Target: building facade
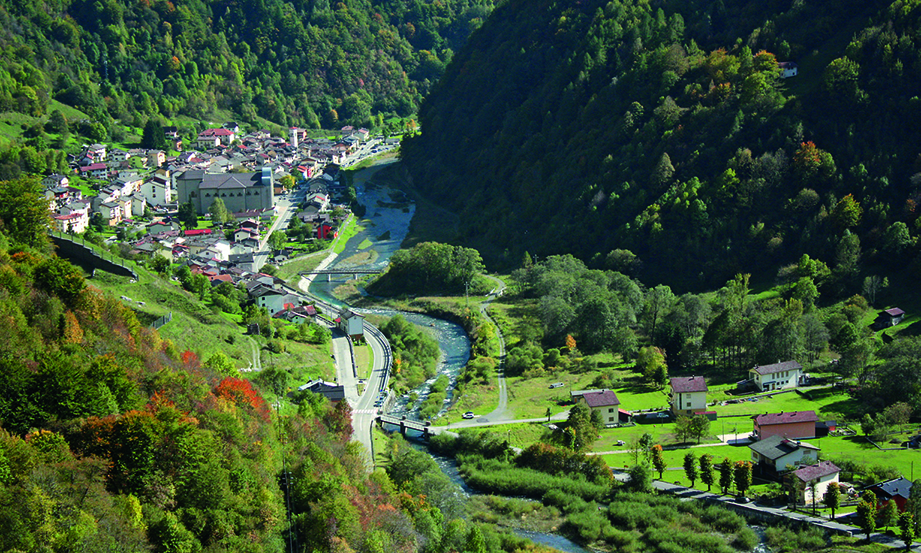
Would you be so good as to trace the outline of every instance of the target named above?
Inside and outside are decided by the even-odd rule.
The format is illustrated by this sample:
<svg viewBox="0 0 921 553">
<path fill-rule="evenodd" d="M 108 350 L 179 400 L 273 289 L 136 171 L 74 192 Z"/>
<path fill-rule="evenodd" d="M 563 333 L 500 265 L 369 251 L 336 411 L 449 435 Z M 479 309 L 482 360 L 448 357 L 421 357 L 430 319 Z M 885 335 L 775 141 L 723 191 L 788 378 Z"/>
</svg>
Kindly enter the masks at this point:
<svg viewBox="0 0 921 553">
<path fill-rule="evenodd" d="M 274 205 L 274 177 L 270 169 L 264 168 L 261 172 L 241 173 L 223 173 L 217 174 L 207 173 L 201 170 L 189 170 L 175 177 L 179 204 L 191 202 L 199 215 L 207 214 L 212 204 L 218 197 L 223 201 L 228 212 L 234 213 L 252 210 L 271 210 Z"/>
</svg>

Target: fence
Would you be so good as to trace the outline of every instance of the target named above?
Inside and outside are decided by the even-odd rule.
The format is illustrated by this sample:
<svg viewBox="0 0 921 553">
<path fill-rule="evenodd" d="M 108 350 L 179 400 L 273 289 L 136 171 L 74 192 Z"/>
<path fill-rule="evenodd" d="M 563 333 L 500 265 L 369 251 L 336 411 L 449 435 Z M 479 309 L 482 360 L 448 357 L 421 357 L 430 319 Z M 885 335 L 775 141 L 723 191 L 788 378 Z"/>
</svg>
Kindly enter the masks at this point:
<svg viewBox="0 0 921 553">
<path fill-rule="evenodd" d="M 92 242 L 87 242 L 83 236 L 72 235 L 55 231 L 51 231 L 50 236 L 55 242 L 62 257 L 75 258 L 79 261 L 88 261 L 93 267 L 136 279 L 138 278 L 137 273 L 125 260 L 103 249 L 97 249 Z"/>
<path fill-rule="evenodd" d="M 169 314 L 163 316 L 159 318 L 150 325 L 151 328 L 156 330 L 160 328 L 172 320 L 172 312 L 167 313 Z"/>
</svg>

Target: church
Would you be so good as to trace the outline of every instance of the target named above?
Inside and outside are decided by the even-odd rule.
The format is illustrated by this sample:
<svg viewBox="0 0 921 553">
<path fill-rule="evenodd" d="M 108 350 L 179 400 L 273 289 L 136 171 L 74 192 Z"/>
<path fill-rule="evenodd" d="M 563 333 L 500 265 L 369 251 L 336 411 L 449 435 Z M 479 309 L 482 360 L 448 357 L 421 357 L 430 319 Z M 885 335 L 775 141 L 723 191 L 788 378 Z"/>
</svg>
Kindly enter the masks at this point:
<svg viewBox="0 0 921 553">
<path fill-rule="evenodd" d="M 273 208 L 274 202 L 274 175 L 270 168 L 266 167 L 260 172 L 238 173 L 208 173 L 202 170 L 189 170 L 175 177 L 179 203 L 186 203 L 191 201 L 197 213 L 203 215 L 209 212 L 209 208 L 216 198 L 221 198 L 230 213 Z"/>
</svg>

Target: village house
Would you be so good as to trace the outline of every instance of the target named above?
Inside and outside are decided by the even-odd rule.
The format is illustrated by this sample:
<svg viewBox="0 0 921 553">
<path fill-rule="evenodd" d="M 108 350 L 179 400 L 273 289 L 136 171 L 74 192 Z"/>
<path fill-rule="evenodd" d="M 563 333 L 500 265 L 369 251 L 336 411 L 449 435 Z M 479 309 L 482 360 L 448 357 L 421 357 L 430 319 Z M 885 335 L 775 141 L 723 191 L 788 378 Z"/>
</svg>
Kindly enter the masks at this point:
<svg viewBox="0 0 921 553">
<path fill-rule="evenodd" d="M 671 410 L 676 415 L 690 415 L 700 413 L 706 411 L 706 396 L 708 389 L 704 377 L 700 376 L 692 376 L 690 377 L 674 377 L 670 379 L 671 393 Z"/>
<path fill-rule="evenodd" d="M 584 392 L 579 398 L 590 408 L 592 413 L 597 412 L 603 424 L 608 425 L 616 425 L 619 421 L 619 408 L 620 402 L 617 397 L 615 392 L 611 390 L 596 390 Z"/>
<path fill-rule="evenodd" d="M 67 176 L 58 174 L 52 174 L 47 176 L 43 177 L 42 181 L 42 185 L 47 188 L 54 188 L 67 186 L 69 184 L 69 180 Z"/>
<path fill-rule="evenodd" d="M 758 366 L 750 369 L 749 373 L 752 380 L 759 391 L 769 391 L 793 388 L 797 387 L 802 377 L 802 367 L 797 361 L 787 361 L 770 365 Z"/>
<path fill-rule="evenodd" d="M 753 465 L 755 474 L 764 477 L 773 477 L 783 472 L 789 466 L 794 466 L 817 460 L 820 448 L 806 442 L 789 439 L 779 435 L 774 435 L 753 443 L 748 446 L 751 450 L 751 461 Z"/>
<path fill-rule="evenodd" d="M 779 436 L 791 439 L 807 439 L 815 437 L 816 422 L 819 420 L 814 410 L 757 415 L 753 417 L 754 423 L 754 435 L 756 439 L 763 440 L 773 436 Z"/>
<path fill-rule="evenodd" d="M 89 219 L 85 212 L 72 212 L 74 213 L 60 214 L 53 216 L 54 223 L 56 228 L 59 232 L 77 234 L 85 232 L 89 223 Z"/>
<path fill-rule="evenodd" d="M 839 481 L 840 468 L 829 461 L 823 461 L 816 464 L 800 468 L 792 473 L 791 483 L 793 487 L 795 502 L 801 504 L 810 504 L 816 502 L 821 502 L 830 483 Z"/>
<path fill-rule="evenodd" d="M 104 179 L 108 177 L 109 171 L 108 164 L 100 162 L 101 163 L 94 163 L 83 166 L 79 169 L 81 176 L 99 179 Z"/>
<path fill-rule="evenodd" d="M 235 133 L 231 130 L 223 128 L 212 128 L 201 132 L 198 136 L 196 142 L 199 148 L 206 150 L 208 149 L 231 144 L 235 139 Z"/>
<path fill-rule="evenodd" d="M 872 491 L 877 498 L 878 504 L 880 507 L 891 500 L 895 501 L 897 507 L 900 512 L 904 511 L 906 503 L 910 497 L 912 485 L 912 481 L 903 477 L 899 477 L 869 486 L 867 490 Z"/>
<path fill-rule="evenodd" d="M 334 321 L 342 332 L 351 337 L 363 337 L 364 331 L 364 320 L 363 316 L 348 309 L 341 312 L 339 317 Z"/>
</svg>

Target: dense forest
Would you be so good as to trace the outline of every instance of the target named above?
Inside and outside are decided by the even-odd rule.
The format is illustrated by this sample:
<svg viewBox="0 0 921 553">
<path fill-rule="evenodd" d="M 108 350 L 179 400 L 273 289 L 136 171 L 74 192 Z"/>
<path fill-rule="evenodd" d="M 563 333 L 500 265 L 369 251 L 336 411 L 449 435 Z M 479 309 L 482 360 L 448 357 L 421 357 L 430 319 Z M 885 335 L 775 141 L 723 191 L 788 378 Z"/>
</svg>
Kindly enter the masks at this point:
<svg viewBox="0 0 921 553">
<path fill-rule="evenodd" d="M 217 108 L 254 124 L 267 120 L 282 126 L 335 127 L 345 124 L 370 125 L 384 117 L 412 115 L 460 46 L 491 12 L 494 0 L 447 0 L 443 1 L 353 0 L 334 2 L 327 0 L 259 0 L 245 3 L 229 0 L 188 0 L 176 3 L 166 0 L 1 0 L 0 5 L 0 47 L 5 61 L 0 71 L 0 111 L 16 111 L 35 116 L 45 116 L 53 99 L 86 112 L 93 121 L 108 128 L 114 118 L 141 128 L 149 117 L 175 118 L 178 114 L 202 121 L 211 118 Z"/>
<path fill-rule="evenodd" d="M 580 2 L 511 0 L 500 5 L 464 49 L 458 52 L 419 112 L 423 135 L 405 141 L 403 152 L 417 188 L 461 213 L 461 243 L 479 248 L 488 263 L 514 269 L 526 250 L 539 257 L 571 252 L 595 267 L 625 271 L 625 261 L 641 279 L 691 289 L 718 286 L 740 271 L 771 277 L 779 266 L 797 261 L 804 253 L 829 265 L 842 292 L 853 291 L 864 267 L 917 270 L 918 199 L 921 171 L 918 142 L 921 3 L 912 0 L 820 3 L 739 0 L 681 1 L 584 0 Z M 779 62 L 798 62 L 799 75 L 783 79 Z"/>
</svg>

